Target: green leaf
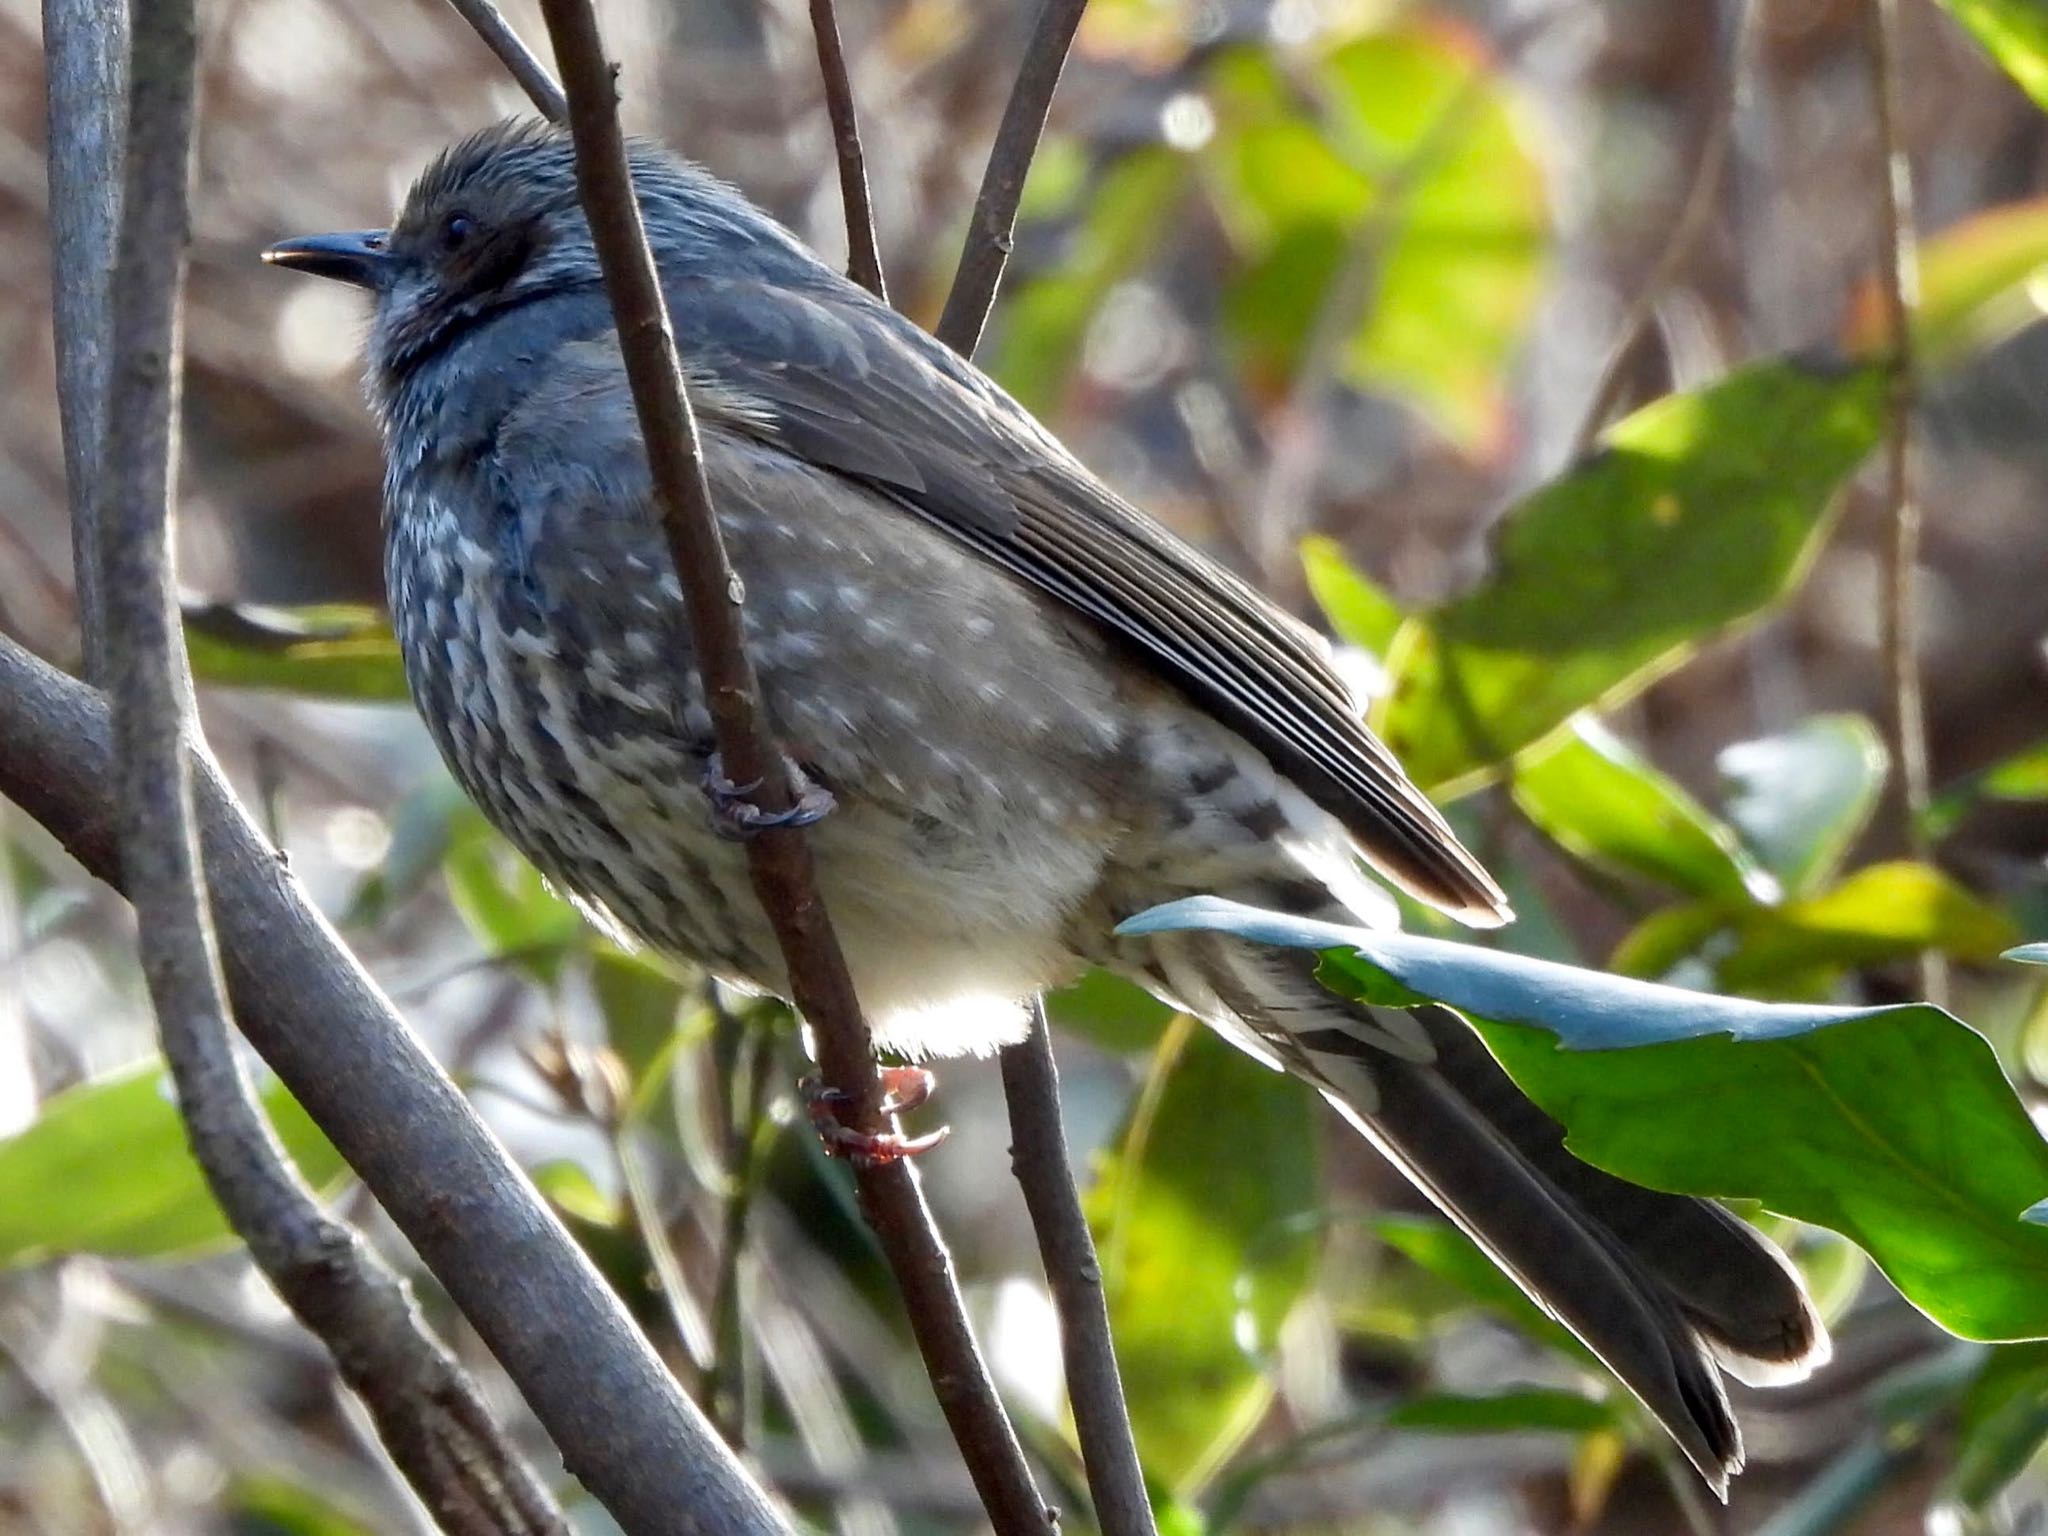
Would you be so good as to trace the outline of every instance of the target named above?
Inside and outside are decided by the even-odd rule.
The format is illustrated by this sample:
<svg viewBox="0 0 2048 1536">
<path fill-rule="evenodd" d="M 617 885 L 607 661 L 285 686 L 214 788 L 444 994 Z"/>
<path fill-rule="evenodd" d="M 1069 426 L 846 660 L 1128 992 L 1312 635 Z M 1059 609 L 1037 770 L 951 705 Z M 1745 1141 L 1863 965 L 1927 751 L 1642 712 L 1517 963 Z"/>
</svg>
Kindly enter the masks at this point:
<svg viewBox="0 0 2048 1536">
<path fill-rule="evenodd" d="M 1302 541 L 1301 551 L 1309 589 L 1339 639 L 1384 660 L 1403 619 L 1400 609 L 1380 587 L 1348 561 L 1336 540 L 1314 535 Z"/>
<path fill-rule="evenodd" d="M 1708 388 L 1657 401 L 1612 428 L 1601 451 L 1524 501 L 1501 526 L 1492 573 L 1475 591 L 1403 627 L 1388 662 L 1395 689 L 1374 713 L 1383 737 L 1423 785 L 1451 794 L 1483 782 L 1503 759 L 1544 737 L 1581 709 L 1629 697 L 1683 660 L 1700 642 L 1765 609 L 1793 589 L 1825 531 L 1836 492 L 1879 437 L 1884 381 L 1875 369 L 1837 370 L 1793 359 L 1748 367 Z"/>
<path fill-rule="evenodd" d="M 1255 1426 L 1273 1391 L 1262 1355 L 1270 1350 L 1279 1324 L 1307 1285 L 1316 1243 L 1311 1215 L 1319 1202 L 1316 1121 L 1305 1086 L 1255 1065 L 1209 1032 L 1183 1018 L 1162 1041 L 1151 1079 L 1088 1200 L 1134 1430 L 1145 1468 L 1186 1500 Z"/>
<path fill-rule="evenodd" d="M 1105 298 L 1117 284 L 1142 266 L 1171 225 L 1169 216 L 1191 173 L 1186 156 L 1155 145 L 1127 153 L 1100 174 L 1090 192 L 1088 207 L 1059 263 L 1015 289 L 1004 306 L 990 372 L 1017 398 L 1040 415 L 1050 414 L 1079 360 L 1090 325 Z"/>
<path fill-rule="evenodd" d="M 1756 866 L 1733 832 L 1591 716 L 1580 715 L 1571 729 L 1517 762 L 1511 790 L 1517 804 L 1539 829 L 1576 857 L 1607 868 L 1642 875 L 1691 895 L 1736 900 L 1771 900 L 1777 895 L 1776 881 Z"/>
<path fill-rule="evenodd" d="M 1044 1001 L 1048 1017 L 1057 1030 L 1076 1034 L 1109 1051 L 1123 1053 L 1154 1049 L 1175 1012 L 1131 982 L 1096 968 L 1076 982 L 1047 994 Z"/>
<path fill-rule="evenodd" d="M 1729 903 L 1722 901 L 1696 901 L 1670 906 L 1651 914 L 1625 935 L 1608 958 L 1607 968 L 1617 974 L 1649 980 L 1665 978 L 1727 927 L 1734 917 Z"/>
<path fill-rule="evenodd" d="M 247 1472 L 236 1475 L 222 1502 L 223 1509 L 234 1511 L 227 1528 L 242 1536 L 371 1536 L 374 1526 L 362 1522 L 321 1493 L 280 1476 Z"/>
<path fill-rule="evenodd" d="M 468 925 L 494 956 L 516 957 L 521 965 L 542 980 L 552 980 L 563 953 L 588 934 L 581 915 L 569 902 L 556 895 L 536 868 L 478 818 L 458 828 L 443 865 L 451 900 Z"/>
<path fill-rule="evenodd" d="M 1863 868 L 1826 892 L 1776 907 L 1744 911 L 1736 920 L 1737 946 L 1717 962 L 1719 984 L 1734 990 L 1757 991 L 1906 957 L 1933 949 L 1963 961 L 1984 962 L 2000 957 L 2019 937 L 2010 919 L 1930 866 L 1898 861 Z"/>
<path fill-rule="evenodd" d="M 403 702 L 409 699 L 399 648 L 386 617 L 378 610 L 344 604 L 281 610 L 242 605 L 188 605 L 184 611 L 184 629 L 194 675 L 200 682 L 281 690 L 304 696 L 359 702 Z"/>
<path fill-rule="evenodd" d="M 2041 318 L 2035 285 L 2048 271 L 2048 198 L 1987 209 L 1921 242 L 1919 253 L 1919 294 L 1910 317 L 1917 364 L 1926 370 L 1954 366 Z M 1852 353 L 1880 357 L 1889 343 L 1888 309 L 1882 284 L 1873 278 L 1856 292 L 1845 328 L 1845 344 Z"/>
<path fill-rule="evenodd" d="M 1386 1421 L 1391 1428 L 1465 1434 L 1525 1431 L 1560 1431 L 1577 1434 L 1617 1427 L 1618 1419 L 1615 1405 L 1562 1389 L 1527 1388 L 1482 1395 L 1427 1393 L 1410 1398 L 1393 1409 Z"/>
<path fill-rule="evenodd" d="M 2048 8 L 2038 0 L 1942 0 L 1949 11 L 2039 106 L 2048 111 Z"/>
<path fill-rule="evenodd" d="M 1161 906 L 1122 925 L 1124 934 L 1198 927 L 1325 953 L 1319 973 L 1337 991 L 1401 986 L 1463 1011 L 1525 1093 L 1567 1128 L 1570 1149 L 1590 1163 L 1654 1189 L 1759 1201 L 1767 1209 L 1838 1231 L 1862 1246 L 1908 1299 L 1953 1333 L 1990 1342 L 2048 1336 L 2048 1227 L 2022 1219 L 2048 1192 L 2048 1150 L 1985 1040 L 1946 1012 L 1925 1004 L 1866 1009 L 1766 1004 L 1695 993 L 1441 941 L 1279 917 L 1210 897 Z"/>
<path fill-rule="evenodd" d="M 572 1159 L 562 1158 L 538 1165 L 530 1171 L 536 1187 L 556 1209 L 593 1226 L 618 1227 L 626 1220 L 626 1211 L 621 1199 L 601 1192 L 584 1167 Z"/>
<path fill-rule="evenodd" d="M 1974 1512 L 1983 1512 L 2035 1458 L 2048 1438 L 2048 1347 L 2033 1343 L 1990 1351 L 1966 1394 L 1958 1426 L 1958 1445 L 1947 1483 L 1949 1495 Z"/>
<path fill-rule="evenodd" d="M 1445 1221 L 1431 1217 L 1398 1215 L 1377 1217 L 1372 1226 L 1379 1239 L 1426 1272 L 1452 1284 L 1486 1309 L 1549 1348 L 1581 1362 L 1593 1358 L 1571 1333 L 1528 1297 L 1472 1240 Z"/>
<path fill-rule="evenodd" d="M 1952 830 L 1975 805 L 1986 799 L 2027 804 L 2048 801 L 2048 742 L 2043 742 L 2005 759 L 1941 794 L 1927 810 L 1925 824 L 1930 835 L 1940 837 Z"/>
<path fill-rule="evenodd" d="M 1888 766 L 1887 754 L 1875 728 L 1859 714 L 1830 714 L 1811 717 L 1786 733 L 1731 745 L 1719 755 L 1717 767 L 1727 786 L 1724 813 L 1790 895 L 1806 895 L 1834 877 L 1851 846 L 1865 829 L 1881 794 Z"/>
<path fill-rule="evenodd" d="M 9 1192 L 0 1205 L 0 1265 L 18 1265 L 81 1252 L 113 1257 L 185 1257 L 226 1243 L 233 1237 L 190 1153 L 165 1073 L 153 1062 L 63 1091 L 46 1102 L 34 1123 L 0 1143 L 0 1188 Z M 272 1083 L 262 1093 L 263 1106 L 288 1152 L 313 1188 L 331 1187 L 346 1170 L 338 1153 L 281 1084 Z"/>
<path fill-rule="evenodd" d="M 1335 371 L 1345 382 L 1414 400 L 1448 433 L 1467 446 L 1483 446 L 1499 431 L 1502 368 L 1525 332 L 1539 286 L 1549 223 L 1540 166 L 1525 140 L 1508 81 L 1463 32 L 1422 22 L 1394 27 L 1342 42 L 1318 60 L 1312 71 L 1323 119 L 1311 115 L 1306 93 L 1290 88 L 1270 55 L 1243 49 L 1224 54 L 1211 71 L 1220 125 L 1205 160 L 1221 211 L 1246 261 L 1226 296 L 1226 321 L 1244 364 L 1257 379 L 1282 382 L 1298 371 L 1311 333 L 1348 300 L 1358 316 L 1339 340 Z M 1371 273 L 1361 294 L 1352 271 Z"/>
<path fill-rule="evenodd" d="M 635 1091 L 647 1080 L 648 1073 L 675 1035 L 685 990 L 683 982 L 665 963 L 645 953 L 624 950 L 610 943 L 600 943 L 591 951 L 592 985 L 605 1020 L 607 1043 L 620 1060 Z"/>
</svg>

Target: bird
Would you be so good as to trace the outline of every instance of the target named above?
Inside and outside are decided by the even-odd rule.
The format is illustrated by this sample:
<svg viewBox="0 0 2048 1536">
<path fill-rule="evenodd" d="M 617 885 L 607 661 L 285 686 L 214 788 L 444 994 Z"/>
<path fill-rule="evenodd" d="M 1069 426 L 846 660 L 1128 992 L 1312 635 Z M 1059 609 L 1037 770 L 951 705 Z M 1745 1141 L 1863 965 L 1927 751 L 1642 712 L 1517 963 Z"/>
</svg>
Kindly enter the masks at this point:
<svg viewBox="0 0 2048 1536">
<path fill-rule="evenodd" d="M 988 1053 L 1023 1036 L 1030 997 L 1100 966 L 1194 1015 L 1260 1062 L 1305 1080 L 1636 1396 L 1718 1493 L 1744 1459 L 1722 1372 L 1759 1385 L 1798 1380 L 1827 1358 L 1829 1337 L 1790 1261 L 1753 1227 L 1714 1202 L 1638 1188 L 1576 1159 L 1559 1125 L 1519 1091 L 1463 1018 L 1443 1007 L 1383 1008 L 1337 998 L 1314 980 L 1314 957 L 1212 932 L 1118 936 L 1124 918 L 1196 894 L 1304 917 L 1381 926 L 1395 919 L 1389 887 L 1481 930 L 1512 918 L 1504 892 L 1379 741 L 1322 637 L 1111 489 L 987 375 L 833 268 L 732 186 L 653 142 L 632 141 L 628 162 L 697 420 L 710 495 L 745 598 L 740 613 L 770 726 L 801 774 L 820 889 L 878 1046 L 913 1060 Z M 600 924 L 735 983 L 787 997 L 784 962 L 751 890 L 616 334 L 564 130 L 538 119 L 506 119 L 447 148 L 418 176 L 389 227 L 282 240 L 267 261 L 367 290 L 366 389 L 383 438 L 385 583 L 411 694 L 453 775 L 493 825 Z"/>
</svg>

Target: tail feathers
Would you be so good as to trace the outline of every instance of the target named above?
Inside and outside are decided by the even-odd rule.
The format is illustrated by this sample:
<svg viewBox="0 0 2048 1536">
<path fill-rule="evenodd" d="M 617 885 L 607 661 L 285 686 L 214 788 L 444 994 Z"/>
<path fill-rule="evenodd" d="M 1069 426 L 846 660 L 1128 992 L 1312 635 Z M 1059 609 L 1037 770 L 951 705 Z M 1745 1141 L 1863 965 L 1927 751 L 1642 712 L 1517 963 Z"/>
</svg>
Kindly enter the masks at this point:
<svg viewBox="0 0 2048 1536">
<path fill-rule="evenodd" d="M 1712 1358 L 1670 1294 L 1619 1244 L 1537 1171 L 1433 1069 L 1384 1058 L 1367 1062 L 1326 1049 L 1333 1037 L 1320 1034 L 1310 1050 L 1332 1103 L 1540 1306 L 1578 1337 L 1651 1411 L 1713 1488 L 1725 1496 L 1728 1478 L 1744 1464 L 1740 1434 Z"/>
<path fill-rule="evenodd" d="M 1766 1239 L 1711 1202 L 1641 1189 L 1584 1164 L 1564 1150 L 1562 1129 L 1518 1091 L 1465 1023 L 1449 1010 L 1423 1007 L 1407 1014 L 1345 1004 L 1313 983 L 1311 957 L 1183 936 L 1154 952 L 1167 987 L 1228 1036 L 1307 1079 L 1531 1297 L 1583 1342 L 1655 1416 L 1717 1493 L 1743 1464 L 1741 1439 L 1720 1376 L 1721 1367 L 1758 1384 L 1798 1379 L 1828 1355 L 1826 1333 L 1791 1266 Z"/>
<path fill-rule="evenodd" d="M 1796 1271 L 1778 1248 L 1736 1216 L 1712 1202 L 1643 1189 L 1593 1167 L 1565 1150 L 1562 1128 L 1519 1090 L 1465 1023 L 1446 1009 L 1415 1010 L 1437 1053 L 1436 1067 L 1461 1097 L 1578 1208 L 1592 1216 L 1667 1289 L 1724 1369 L 1752 1386 L 1774 1386 L 1802 1380 L 1830 1357 L 1830 1341 Z"/>
</svg>

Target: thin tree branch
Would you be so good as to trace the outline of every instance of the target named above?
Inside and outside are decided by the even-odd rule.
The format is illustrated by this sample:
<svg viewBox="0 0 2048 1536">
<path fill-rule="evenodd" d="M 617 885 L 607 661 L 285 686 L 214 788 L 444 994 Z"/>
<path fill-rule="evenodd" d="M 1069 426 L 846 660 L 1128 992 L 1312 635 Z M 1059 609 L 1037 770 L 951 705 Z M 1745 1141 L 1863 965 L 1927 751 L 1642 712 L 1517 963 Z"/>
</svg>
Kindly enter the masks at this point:
<svg viewBox="0 0 2048 1536">
<path fill-rule="evenodd" d="M 833 137 L 847 228 L 849 276 L 879 299 L 887 301 L 885 276 L 879 251 L 855 101 L 832 0 L 809 0 L 809 10 Z"/>
<path fill-rule="evenodd" d="M 489 48 L 525 92 L 541 115 L 558 124 L 567 122 L 568 104 L 560 86 L 544 63 L 527 46 L 491 0 L 450 0 L 450 4 Z"/>
<path fill-rule="evenodd" d="M 104 440 L 107 393 L 107 347 L 112 343 L 111 293 L 120 206 L 120 183 L 108 170 L 119 164 L 124 135 L 129 24 L 128 7 L 119 0 L 44 0 L 43 34 L 47 95 L 47 156 L 53 319 L 59 407 L 72 527 L 75 603 L 81 629 L 85 676 L 96 682 L 104 678 L 104 633 L 97 563 L 97 484 Z"/>
<path fill-rule="evenodd" d="M 1059 1317 L 1066 1379 L 1088 1482 L 1102 1536 L 1152 1536 L 1156 1529 L 1131 1428 L 1113 1345 L 1099 1262 L 1071 1169 L 1061 1115 L 1057 1067 L 1043 1004 L 1034 1001 L 1030 1036 L 1001 1052 L 1001 1071 L 1012 1127 L 1012 1170 L 1024 1194 Z"/>
<path fill-rule="evenodd" d="M 1584 458 L 1620 403 L 1626 367 L 1655 316 L 1657 306 L 1693 252 L 1720 189 L 1747 64 L 1756 11 L 1762 0 L 1731 0 L 1736 9 L 1723 70 L 1691 182 L 1677 218 L 1651 268 L 1631 300 L 1569 448 L 1567 464 Z"/>
<path fill-rule="evenodd" d="M 956 274 L 934 334 L 963 357 L 973 357 L 1013 246 L 1016 214 L 1028 172 L 1042 136 L 1051 104 L 1087 0 L 1043 0 L 996 135 L 972 215 Z"/>
<path fill-rule="evenodd" d="M 738 586 L 712 509 L 696 432 L 657 276 L 632 188 L 617 113 L 616 88 L 589 0 L 543 0 L 543 11 L 569 96 L 579 187 L 610 296 L 666 538 L 686 602 L 694 650 L 724 769 L 737 783 L 756 785 L 754 803 L 771 817 L 795 805 L 799 788 L 788 762 L 764 729 L 758 683 L 741 639 Z M 998 1532 L 1043 1532 L 1051 1522 L 964 1315 L 951 1264 L 908 1162 L 855 1169 L 861 1203 L 894 1272 L 933 1387 Z M 839 1095 L 840 1118 L 860 1133 L 888 1133 L 871 1041 L 833 928 L 820 900 L 808 842 L 798 827 L 768 827 L 747 842 L 750 877 L 786 962 L 793 1002 L 815 1031 L 824 1082 Z"/>
<path fill-rule="evenodd" d="M 1919 275 L 1911 164 L 1901 139 L 1901 91 L 1897 0 L 1868 0 L 1866 11 L 1868 58 L 1882 158 L 1880 288 L 1890 338 L 1884 360 L 1888 387 L 1884 494 L 1887 517 L 1882 644 L 1888 684 L 1890 749 L 1899 774 L 1898 806 L 1902 841 L 1915 858 L 1926 859 L 1931 849 L 1924 819 L 1930 793 L 1926 723 L 1919 667 L 1918 570 L 1921 540 L 1921 512 L 1916 497 L 1913 422 L 1918 392 L 1917 360 L 1912 335 L 1913 312 L 1918 300 Z M 1939 951 L 1929 949 L 1919 956 L 1920 990 L 1930 1001 L 1943 1002 L 1947 992 L 1947 966 Z"/>
<path fill-rule="evenodd" d="M 230 994 L 242 1030 L 404 1233 L 529 1403 L 575 1475 L 631 1536 L 751 1536 L 789 1528 L 677 1386 L 620 1302 L 465 1099 L 414 1038 L 255 828 L 210 760 L 198 761 L 196 788 L 204 857 Z M 98 695 L 0 637 L 0 791 L 53 833 L 92 874 L 121 887 L 109 723 Z"/>
<path fill-rule="evenodd" d="M 97 527 L 105 660 L 112 701 L 119 852 L 137 917 L 141 959 L 189 1141 L 212 1191 L 255 1259 L 299 1318 L 328 1345 L 343 1378 L 367 1406 L 393 1459 L 436 1519 L 457 1536 L 567 1532 L 566 1518 L 490 1418 L 472 1382 L 447 1352 L 427 1336 L 403 1286 L 346 1225 L 329 1218 L 290 1167 L 233 1053 L 227 996 L 202 874 L 193 803 L 192 761 L 199 744 L 169 554 L 169 509 L 175 486 L 175 422 L 180 380 L 179 304 L 190 234 L 188 197 L 196 38 L 192 0 L 143 0 L 134 7 L 123 200 L 112 292 L 112 346 Z"/>
</svg>

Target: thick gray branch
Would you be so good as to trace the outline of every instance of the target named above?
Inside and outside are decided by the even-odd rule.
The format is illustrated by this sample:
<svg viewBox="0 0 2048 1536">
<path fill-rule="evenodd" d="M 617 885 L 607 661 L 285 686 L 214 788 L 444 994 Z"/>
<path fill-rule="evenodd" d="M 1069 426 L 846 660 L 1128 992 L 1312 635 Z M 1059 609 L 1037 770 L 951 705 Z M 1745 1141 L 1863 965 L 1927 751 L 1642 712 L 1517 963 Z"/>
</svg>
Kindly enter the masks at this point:
<svg viewBox="0 0 2048 1536">
<path fill-rule="evenodd" d="M 621 1305 L 463 1097 L 418 1043 L 308 900 L 209 763 L 200 764 L 196 786 L 202 844 L 230 995 L 245 1034 L 377 1197 L 522 1392 L 575 1474 L 627 1532 L 747 1536 L 788 1527 L 677 1386 Z M 0 791 L 50 830 L 93 873 L 119 886 L 108 715 L 94 692 L 0 637 Z"/>
</svg>

